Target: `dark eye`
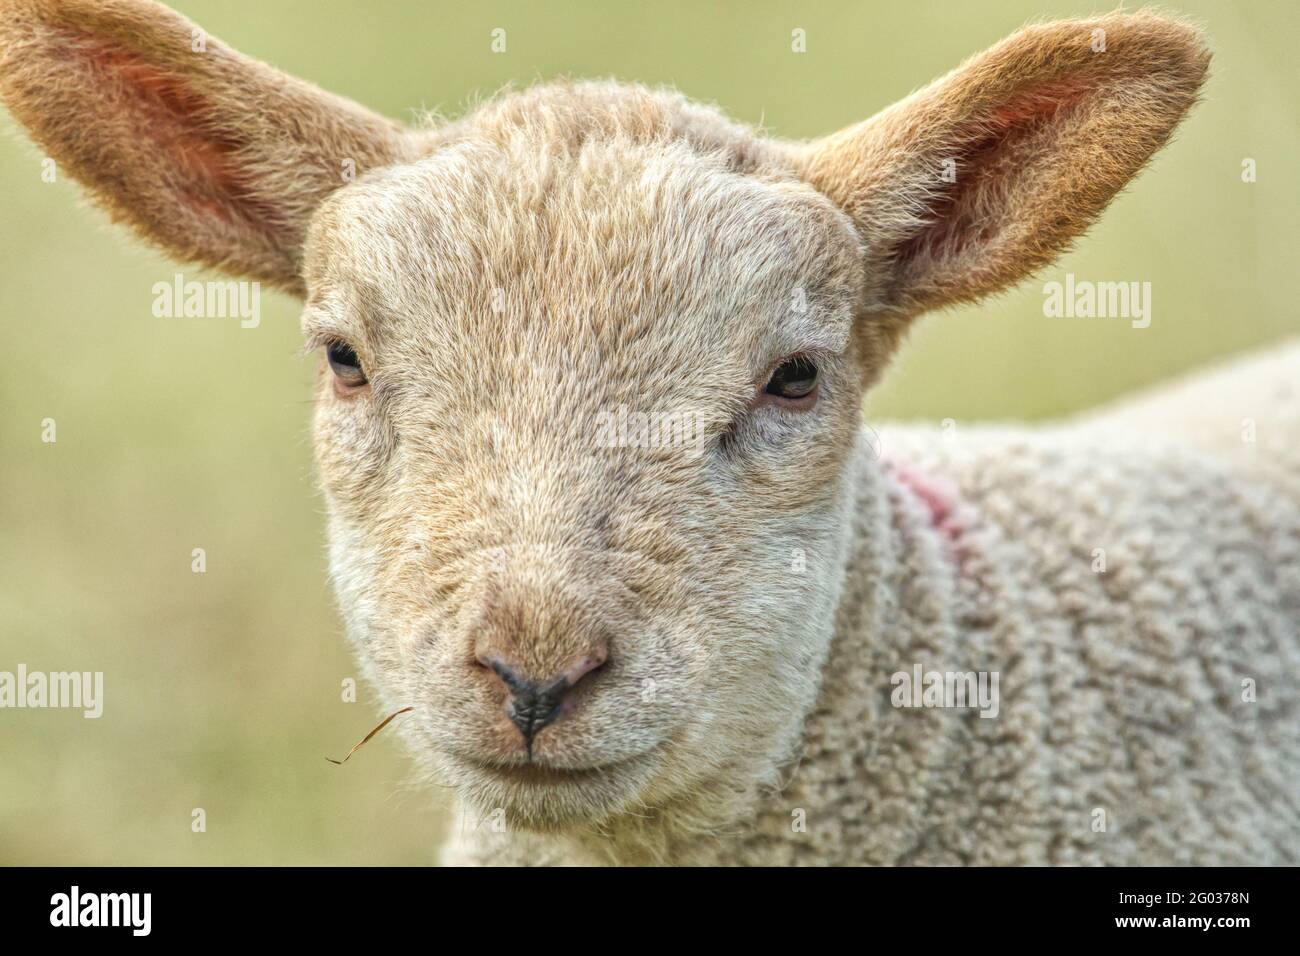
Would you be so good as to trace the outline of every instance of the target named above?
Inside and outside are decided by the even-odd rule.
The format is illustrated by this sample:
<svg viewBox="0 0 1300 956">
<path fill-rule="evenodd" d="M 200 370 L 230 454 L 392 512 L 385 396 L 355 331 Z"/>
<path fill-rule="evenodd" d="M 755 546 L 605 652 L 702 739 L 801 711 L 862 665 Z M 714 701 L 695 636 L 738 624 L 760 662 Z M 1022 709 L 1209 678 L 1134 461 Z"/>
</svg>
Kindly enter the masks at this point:
<svg viewBox="0 0 1300 956">
<path fill-rule="evenodd" d="M 801 404 L 809 404 L 818 384 L 818 368 L 808 357 L 798 356 L 786 360 L 776 368 L 764 389 L 764 395 Z"/>
<path fill-rule="evenodd" d="M 330 366 L 335 375 L 339 385 L 348 388 L 359 388 L 367 383 L 367 378 L 361 366 L 360 361 L 354 350 L 345 343 L 336 341 L 327 346 L 327 358 Z"/>
</svg>

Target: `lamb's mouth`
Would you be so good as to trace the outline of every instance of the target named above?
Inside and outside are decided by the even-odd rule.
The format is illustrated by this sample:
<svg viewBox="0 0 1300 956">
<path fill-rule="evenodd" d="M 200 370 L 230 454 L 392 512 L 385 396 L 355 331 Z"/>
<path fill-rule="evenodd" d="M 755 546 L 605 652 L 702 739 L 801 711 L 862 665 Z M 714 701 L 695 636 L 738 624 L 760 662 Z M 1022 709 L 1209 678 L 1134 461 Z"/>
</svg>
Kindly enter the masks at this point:
<svg viewBox="0 0 1300 956">
<path fill-rule="evenodd" d="M 537 761 L 504 763 L 493 763 L 475 759 L 468 761 L 475 771 L 497 781 L 523 786 L 570 786 L 604 780 L 623 773 L 645 760 L 650 755 L 646 753 L 601 764 L 573 767 L 568 767 Z"/>
<path fill-rule="evenodd" d="M 559 832 L 577 825 L 589 825 L 640 804 L 647 788 L 655 780 L 661 757 L 657 748 L 604 762 L 592 761 L 580 766 L 559 766 L 545 760 L 496 761 L 466 754 L 452 757 L 453 780 L 461 796 L 482 815 L 504 810 L 509 827 L 538 832 Z"/>
</svg>

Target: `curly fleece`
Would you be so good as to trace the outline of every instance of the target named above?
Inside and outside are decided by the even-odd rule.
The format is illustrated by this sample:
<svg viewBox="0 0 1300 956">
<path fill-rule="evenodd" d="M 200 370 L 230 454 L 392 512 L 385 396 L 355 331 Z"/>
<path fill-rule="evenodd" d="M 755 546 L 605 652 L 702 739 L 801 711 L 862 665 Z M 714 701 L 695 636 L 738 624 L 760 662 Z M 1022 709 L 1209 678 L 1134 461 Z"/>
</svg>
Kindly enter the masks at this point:
<svg viewBox="0 0 1300 956">
<path fill-rule="evenodd" d="M 975 431 L 960 440 L 936 440 L 933 433 L 886 432 L 882 440 L 901 460 L 950 477 L 958 488 L 959 552 L 931 522 L 931 511 L 904 483 L 864 465 L 858 557 L 818 708 L 811 717 L 798 771 L 760 823 L 768 842 L 746 841 L 741 856 L 748 861 L 957 864 L 1253 864 L 1296 861 L 1300 854 L 1300 728 L 1290 679 L 1300 664 L 1300 508 L 1277 489 L 1173 444 L 1081 439 L 1067 431 L 1033 434 Z M 994 720 L 972 710 L 891 708 L 887 676 L 917 662 L 930 669 L 999 671 L 1002 709 Z M 807 808 L 808 834 L 792 833 L 788 806 Z M 1245 680 L 1255 682 L 1257 699 L 1242 700 Z M 1104 549 L 1105 571 L 1097 571 L 1097 549 Z"/>
</svg>

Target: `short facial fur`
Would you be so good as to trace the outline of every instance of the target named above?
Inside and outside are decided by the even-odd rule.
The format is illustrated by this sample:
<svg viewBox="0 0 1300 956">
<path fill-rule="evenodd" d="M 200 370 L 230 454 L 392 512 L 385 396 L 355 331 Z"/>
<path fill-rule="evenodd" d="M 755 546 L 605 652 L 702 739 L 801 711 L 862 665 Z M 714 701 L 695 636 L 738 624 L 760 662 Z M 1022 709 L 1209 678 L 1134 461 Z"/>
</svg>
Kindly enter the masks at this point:
<svg viewBox="0 0 1300 956">
<path fill-rule="evenodd" d="M 811 144 L 772 141 L 676 94 L 605 82 L 548 85 L 494 100 L 447 127 L 409 131 L 209 41 L 206 54 L 191 53 L 192 24 L 147 0 L 0 0 L 0 94 L 17 119 L 116 216 L 178 255 L 302 294 L 308 342 L 352 348 L 367 382 L 349 387 L 322 364 L 314 429 L 339 605 L 361 659 L 389 704 L 417 708 L 405 727 L 415 754 L 480 815 L 503 809 L 512 826 L 540 830 L 607 828 L 671 806 L 677 826 L 707 828 L 734 821 L 790 761 L 817 695 L 843 579 L 860 400 L 916 314 L 998 291 L 1049 261 L 1083 231 L 1169 135 L 1196 98 L 1209 58 L 1195 31 L 1176 21 L 1142 13 L 1029 27 L 876 117 Z M 507 713 L 507 688 L 488 659 L 540 680 L 597 659 L 565 699 L 564 713 L 527 743 Z M 618 411 L 689 421 L 699 440 L 642 447 L 601 437 Z M 797 356 L 816 364 L 819 385 L 812 405 L 773 401 L 763 390 L 775 368 Z"/>
</svg>

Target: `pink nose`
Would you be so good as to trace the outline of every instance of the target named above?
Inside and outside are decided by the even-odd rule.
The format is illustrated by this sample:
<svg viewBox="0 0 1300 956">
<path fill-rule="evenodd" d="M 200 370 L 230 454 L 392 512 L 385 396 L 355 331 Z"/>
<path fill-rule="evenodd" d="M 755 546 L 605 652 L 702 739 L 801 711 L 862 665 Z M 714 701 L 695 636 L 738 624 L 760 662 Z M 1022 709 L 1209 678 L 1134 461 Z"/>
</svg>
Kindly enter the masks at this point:
<svg viewBox="0 0 1300 956">
<path fill-rule="evenodd" d="M 484 651 L 477 655 L 478 662 L 496 674 L 508 691 L 507 714 L 523 735 L 526 746 L 530 749 L 535 735 L 544 727 L 552 723 L 563 714 L 565 700 L 573 689 L 585 676 L 603 665 L 607 659 L 607 651 L 602 647 L 571 662 L 568 666 L 544 679 L 530 679 L 522 675 L 518 667 L 502 659 L 501 655 Z"/>
</svg>

